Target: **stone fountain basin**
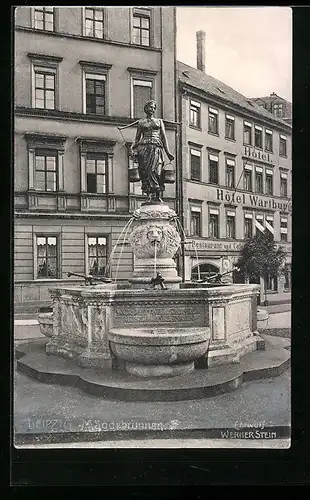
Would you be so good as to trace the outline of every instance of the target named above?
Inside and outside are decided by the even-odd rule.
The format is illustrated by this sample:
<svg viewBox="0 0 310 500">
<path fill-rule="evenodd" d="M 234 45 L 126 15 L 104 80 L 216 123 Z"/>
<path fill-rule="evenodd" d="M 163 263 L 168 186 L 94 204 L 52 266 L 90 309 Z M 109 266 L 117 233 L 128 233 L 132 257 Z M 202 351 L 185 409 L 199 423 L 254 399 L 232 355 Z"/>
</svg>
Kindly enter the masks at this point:
<svg viewBox="0 0 310 500">
<path fill-rule="evenodd" d="M 190 363 L 200 358 L 207 352 L 210 341 L 210 328 L 164 328 L 160 327 L 156 328 L 151 327 L 149 328 L 126 328 L 112 329 L 109 333 L 110 347 L 115 356 L 128 363 L 137 363 L 140 365 L 164 365 Z"/>
<path fill-rule="evenodd" d="M 38 315 L 38 321 L 40 328 L 41 333 L 46 336 L 48 337 L 52 337 L 53 333 L 53 312 L 52 310 L 48 312 L 40 312 Z"/>
</svg>

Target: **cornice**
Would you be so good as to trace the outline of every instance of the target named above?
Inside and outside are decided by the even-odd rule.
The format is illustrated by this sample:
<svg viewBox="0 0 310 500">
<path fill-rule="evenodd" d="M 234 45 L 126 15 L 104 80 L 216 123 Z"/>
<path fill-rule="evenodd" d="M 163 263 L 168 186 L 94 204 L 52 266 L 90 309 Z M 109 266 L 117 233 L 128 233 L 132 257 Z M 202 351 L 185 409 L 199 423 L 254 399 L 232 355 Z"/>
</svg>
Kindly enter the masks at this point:
<svg viewBox="0 0 310 500">
<path fill-rule="evenodd" d="M 123 126 L 132 124 L 134 120 L 128 117 L 124 117 L 103 115 L 89 115 L 82 113 L 58 110 L 45 110 L 20 106 L 16 106 L 15 111 L 15 116 L 25 116 L 33 118 L 72 121 L 91 123 L 100 123 L 104 125 L 108 125 Z M 176 131 L 178 124 L 163 119 L 166 129 Z"/>
</svg>

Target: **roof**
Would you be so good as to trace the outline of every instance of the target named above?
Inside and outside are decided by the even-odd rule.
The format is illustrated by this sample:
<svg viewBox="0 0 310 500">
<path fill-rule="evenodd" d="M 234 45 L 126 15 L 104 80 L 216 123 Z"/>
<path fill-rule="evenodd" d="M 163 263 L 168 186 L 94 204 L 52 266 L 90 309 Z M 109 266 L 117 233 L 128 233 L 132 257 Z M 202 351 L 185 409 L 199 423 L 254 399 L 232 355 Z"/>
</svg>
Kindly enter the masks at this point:
<svg viewBox="0 0 310 500">
<path fill-rule="evenodd" d="M 273 94 L 268 96 L 264 96 L 254 97 L 250 98 L 250 100 L 260 100 L 268 102 L 275 101 L 280 101 L 285 102 L 289 104 L 291 104 L 291 102 L 287 100 L 276 94 Z"/>
<path fill-rule="evenodd" d="M 254 113 L 259 116 L 262 120 L 267 119 L 280 125 L 288 127 L 288 123 L 280 118 L 274 116 L 268 111 L 263 108 L 250 99 L 246 97 L 222 82 L 203 72 L 184 63 L 177 61 L 178 74 L 178 78 L 180 82 L 187 84 L 198 89 L 216 97 L 229 102 L 238 106 L 249 112 Z"/>
</svg>

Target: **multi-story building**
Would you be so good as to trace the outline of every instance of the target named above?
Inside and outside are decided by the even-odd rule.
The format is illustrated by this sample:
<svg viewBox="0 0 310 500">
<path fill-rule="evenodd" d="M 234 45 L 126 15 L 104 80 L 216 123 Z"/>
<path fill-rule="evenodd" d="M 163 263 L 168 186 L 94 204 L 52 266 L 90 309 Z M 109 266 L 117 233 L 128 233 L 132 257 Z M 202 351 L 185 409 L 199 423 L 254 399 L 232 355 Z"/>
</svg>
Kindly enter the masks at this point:
<svg viewBox="0 0 310 500">
<path fill-rule="evenodd" d="M 15 187 L 15 233 L 14 237 L 15 311 L 30 310 L 49 301 L 48 289 L 60 283 L 73 283 L 76 278 L 68 278 L 68 272 L 101 275 L 112 267 L 112 278 L 119 280 L 130 279 L 133 261 L 132 253 L 126 242 L 124 229 L 134 210 L 144 198 L 136 184 L 129 184 L 128 171 L 131 160 L 128 153 L 128 146 L 134 139 L 136 127 L 127 128 L 121 133 L 118 127 L 124 126 L 143 116 L 143 104 L 151 98 L 157 101 L 157 116 L 164 118 L 170 150 L 173 154 L 176 150 L 175 7 L 123 7 L 116 8 L 94 7 L 24 7 L 16 7 L 15 16 Z M 175 207 L 175 186 L 169 185 L 166 189 L 165 199 Z"/>
<path fill-rule="evenodd" d="M 247 237 L 254 235 L 256 231 L 271 231 L 276 243 L 284 246 L 286 251 L 286 274 L 281 280 L 271 276 L 266 285 L 269 292 L 277 293 L 290 289 L 291 240 L 291 156 L 292 152 L 291 137 L 292 133 L 290 125 L 220 81 L 206 74 L 204 60 L 204 32 L 197 32 L 197 69 L 180 62 L 177 63 L 179 84 L 178 119 L 182 126 L 179 165 L 182 170 L 182 182 L 179 186 L 179 194 L 183 211 L 183 224 L 187 241 L 183 254 L 183 272 L 185 281 L 205 276 L 209 273 L 224 272 L 232 268 Z"/>
<path fill-rule="evenodd" d="M 274 92 L 267 96 L 263 97 L 251 98 L 251 101 L 256 102 L 260 106 L 261 106 L 270 112 L 275 116 L 279 118 L 292 125 L 292 103 L 279 96 Z"/>
</svg>

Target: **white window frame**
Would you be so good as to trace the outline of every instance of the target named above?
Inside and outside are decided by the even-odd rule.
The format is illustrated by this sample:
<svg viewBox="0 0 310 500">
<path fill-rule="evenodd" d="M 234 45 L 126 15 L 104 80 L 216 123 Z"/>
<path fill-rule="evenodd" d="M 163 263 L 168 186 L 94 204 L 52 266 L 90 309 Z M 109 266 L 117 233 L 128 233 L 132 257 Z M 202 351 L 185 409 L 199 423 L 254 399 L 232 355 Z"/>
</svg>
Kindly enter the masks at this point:
<svg viewBox="0 0 310 500">
<path fill-rule="evenodd" d="M 146 47 L 151 47 L 154 45 L 153 40 L 153 27 L 154 23 L 153 14 L 153 9 L 148 7 L 132 7 L 131 9 L 130 20 L 131 25 L 130 26 L 130 36 L 131 44 L 137 47 L 145 48 Z M 136 44 L 134 41 L 133 32 L 133 19 L 135 15 L 139 16 L 140 13 L 142 18 L 143 17 L 148 17 L 149 19 L 149 45 Z"/>
<path fill-rule="evenodd" d="M 30 138 L 27 133 L 25 136 L 27 142 L 28 156 L 28 189 L 31 191 L 38 191 L 36 188 L 36 181 L 35 177 L 36 173 L 36 150 L 46 150 L 57 151 L 58 184 L 58 189 L 52 193 L 64 191 L 64 154 L 65 148 L 64 146 L 66 139 L 65 137 L 53 138 L 52 136 L 48 136 L 37 134 L 29 134 Z"/>
<path fill-rule="evenodd" d="M 236 239 L 236 213 L 237 212 L 228 210 L 227 212 L 226 210 L 226 238 L 231 239 Z M 234 219 L 234 236 L 231 238 L 227 236 L 227 224 L 228 220 L 227 217 L 233 217 Z"/>
<path fill-rule="evenodd" d="M 52 33 L 54 33 L 56 30 L 56 9 L 53 5 L 52 7 L 53 11 L 53 30 L 45 30 L 40 28 L 36 28 L 35 25 L 35 11 L 37 7 L 42 7 L 40 6 L 34 6 L 36 7 L 31 7 L 31 27 L 36 30 L 41 31 Z M 50 7 L 48 6 L 41 6 L 44 7 Z"/>
<path fill-rule="evenodd" d="M 194 205 L 190 205 L 190 232 L 192 236 L 197 237 L 201 237 L 202 235 L 202 226 L 203 228 L 202 219 L 202 210 L 201 206 Z M 200 222 L 199 235 L 193 235 L 191 230 L 192 220 L 192 213 L 199 213 L 200 215 Z"/>
<path fill-rule="evenodd" d="M 31 93 L 32 97 L 31 102 L 32 100 L 32 108 L 39 109 L 47 111 L 52 110 L 58 110 L 58 74 L 57 67 L 53 67 L 50 63 L 45 65 L 43 62 L 39 64 L 32 63 L 32 67 L 31 71 L 32 75 L 32 91 Z M 36 73 L 40 71 L 54 75 L 55 86 L 54 95 L 54 108 L 36 108 L 36 101 L 35 88 L 36 82 Z"/>
<path fill-rule="evenodd" d="M 251 228 L 251 236 L 252 238 L 254 234 L 253 223 L 254 225 L 253 218 L 253 214 L 251 213 L 244 212 L 244 219 L 250 220 L 252 221 Z M 245 223 L 243 220 L 243 234 L 244 238 L 246 238 L 245 233 Z"/>
<path fill-rule="evenodd" d="M 108 88 L 107 81 L 108 77 L 107 72 L 101 73 L 96 72 L 92 72 L 88 70 L 83 69 L 83 87 L 82 102 L 83 108 L 82 110 L 83 114 L 86 114 L 86 82 L 87 78 L 91 78 L 95 80 L 105 81 L 105 101 L 104 108 L 105 106 L 105 111 L 104 115 L 97 115 L 100 116 L 107 116 L 108 114 Z"/>
<path fill-rule="evenodd" d="M 107 17 L 107 11 L 105 7 L 91 6 L 85 6 L 87 7 L 82 7 L 82 32 L 84 37 L 91 38 L 95 40 L 102 40 L 106 38 Z M 102 10 L 103 12 L 103 31 L 102 38 L 86 35 L 86 9 Z"/>
<path fill-rule="evenodd" d="M 110 251 L 111 234 L 109 233 L 98 233 L 100 232 L 94 230 L 88 229 L 85 233 L 85 274 L 89 276 L 89 263 L 88 242 L 88 238 L 106 238 L 107 256 L 107 264 L 109 263 Z"/>
<path fill-rule="evenodd" d="M 189 118 L 189 125 L 192 127 L 201 128 L 201 103 L 196 101 L 192 99 L 190 99 L 189 104 L 189 109 L 190 113 Z M 198 125 L 194 125 L 191 121 L 191 116 L 192 106 L 198 109 L 199 122 Z"/>
<path fill-rule="evenodd" d="M 155 79 L 150 76 L 145 75 L 145 77 L 141 76 L 141 77 L 131 75 L 131 103 L 130 110 L 131 118 L 135 118 L 134 113 L 134 87 L 136 82 L 137 87 L 138 86 L 143 86 L 150 87 L 151 89 L 151 99 L 154 99 L 155 93 Z"/>
<path fill-rule="evenodd" d="M 62 246 L 61 233 L 61 229 L 50 226 L 45 227 L 44 231 L 38 231 L 35 226 L 33 229 L 33 280 L 38 282 L 47 281 L 59 281 L 62 277 L 62 261 L 61 250 Z M 56 237 L 56 254 L 58 275 L 56 278 L 46 277 L 38 278 L 38 271 L 37 260 L 38 256 L 37 251 L 37 237 Z"/>
</svg>

